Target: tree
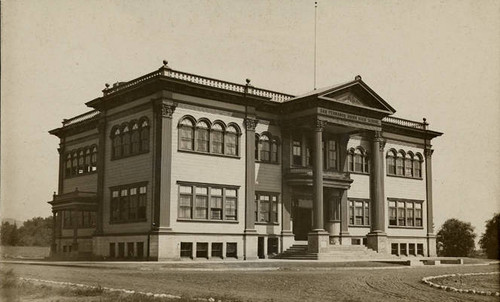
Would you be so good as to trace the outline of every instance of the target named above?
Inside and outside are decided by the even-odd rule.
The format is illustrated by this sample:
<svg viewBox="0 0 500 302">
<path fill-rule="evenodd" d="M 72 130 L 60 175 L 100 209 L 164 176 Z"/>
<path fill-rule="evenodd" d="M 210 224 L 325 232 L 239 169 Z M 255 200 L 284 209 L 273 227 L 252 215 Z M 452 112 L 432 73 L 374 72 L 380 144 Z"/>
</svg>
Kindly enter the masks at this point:
<svg viewBox="0 0 500 302">
<path fill-rule="evenodd" d="M 23 225 L 19 229 L 19 245 L 26 246 L 50 246 L 51 242 L 52 230 L 52 216 L 44 218 L 40 217 L 35 217 L 24 222 Z"/>
<path fill-rule="evenodd" d="M 1 226 L 0 232 L 1 238 L 0 237 L 1 243 L 2 245 L 13 246 L 17 245 L 19 240 L 18 229 L 16 224 L 11 224 L 8 222 L 3 222 Z"/>
<path fill-rule="evenodd" d="M 485 233 L 483 233 L 479 241 L 479 244 L 486 253 L 488 258 L 496 259 L 500 259 L 499 244 L 499 240 L 498 235 L 499 237 L 500 219 L 500 213 L 496 213 L 491 220 L 486 221 L 486 226 Z"/>
<path fill-rule="evenodd" d="M 465 257 L 471 255 L 474 250 L 475 246 L 474 240 L 476 236 L 474 232 L 474 227 L 468 222 L 464 222 L 454 218 L 446 220 L 437 234 L 437 241 L 441 248 L 437 251 L 440 256 L 460 256 Z"/>
</svg>

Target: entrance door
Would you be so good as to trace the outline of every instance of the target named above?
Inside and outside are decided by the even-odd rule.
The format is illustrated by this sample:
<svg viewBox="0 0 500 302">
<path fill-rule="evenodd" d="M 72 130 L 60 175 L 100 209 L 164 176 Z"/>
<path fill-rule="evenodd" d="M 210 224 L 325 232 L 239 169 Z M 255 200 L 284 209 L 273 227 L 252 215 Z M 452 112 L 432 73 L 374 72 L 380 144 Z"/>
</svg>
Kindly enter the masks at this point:
<svg viewBox="0 0 500 302">
<path fill-rule="evenodd" d="M 295 207 L 295 213 L 293 223 L 293 232 L 295 236 L 295 240 L 308 240 L 308 234 L 312 228 L 312 209 L 303 207 Z"/>
</svg>

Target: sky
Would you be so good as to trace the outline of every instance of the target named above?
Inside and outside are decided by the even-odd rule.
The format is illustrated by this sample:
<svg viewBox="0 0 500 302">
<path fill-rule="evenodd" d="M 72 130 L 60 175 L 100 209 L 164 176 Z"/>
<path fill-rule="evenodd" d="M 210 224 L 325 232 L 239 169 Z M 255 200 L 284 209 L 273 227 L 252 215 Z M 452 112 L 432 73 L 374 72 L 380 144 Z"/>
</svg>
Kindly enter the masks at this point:
<svg viewBox="0 0 500 302">
<path fill-rule="evenodd" d="M 165 58 L 173 69 L 243 84 L 250 77 L 254 86 L 297 95 L 314 88 L 314 1 L 104 1 L 8 0 L 1 3 L 1 180 L 0 213 L 1 217 L 22 220 L 51 214 L 48 202 L 57 189 L 58 169 L 58 139 L 48 134 L 49 130 L 60 127 L 62 120 L 90 110 L 84 103 L 102 95 L 104 84 L 130 80 L 157 69 Z M 445 134 L 433 141 L 434 212 L 436 229 L 448 218 L 456 218 L 473 223 L 479 236 L 484 230 L 484 222 L 500 210 L 500 41 L 500 1 L 425 1 L 318 1 L 317 18 L 317 88 L 352 80 L 359 74 L 367 84 L 396 109 L 396 116 L 419 121 L 425 116 L 431 128 Z"/>
</svg>

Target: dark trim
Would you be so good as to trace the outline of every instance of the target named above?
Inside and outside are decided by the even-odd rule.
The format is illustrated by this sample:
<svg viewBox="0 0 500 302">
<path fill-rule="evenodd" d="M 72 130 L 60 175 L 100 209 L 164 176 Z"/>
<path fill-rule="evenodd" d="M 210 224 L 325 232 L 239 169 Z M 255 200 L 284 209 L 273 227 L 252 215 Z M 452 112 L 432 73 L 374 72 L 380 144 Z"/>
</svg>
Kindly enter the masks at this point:
<svg viewBox="0 0 500 302">
<path fill-rule="evenodd" d="M 106 116 L 106 111 L 104 111 L 101 116 L 98 126 L 99 141 L 98 142 L 97 167 L 97 199 L 98 207 L 96 215 L 96 234 L 99 234 L 103 232 L 104 217 L 103 213 L 104 209 L 104 194 L 105 189 L 104 186 L 105 182 L 104 179 L 106 152 L 106 141 L 107 137 L 106 132 L 107 125 Z"/>
<path fill-rule="evenodd" d="M 188 185 L 203 186 L 207 186 L 213 188 L 215 187 L 220 188 L 238 189 L 242 186 L 238 185 L 219 184 L 211 183 L 192 182 L 190 181 L 181 181 L 180 180 L 176 181 L 177 186 L 178 185 Z"/>
<path fill-rule="evenodd" d="M 397 226 L 388 224 L 388 228 L 397 229 L 411 229 L 422 230 L 425 228 L 422 226 Z"/>
<path fill-rule="evenodd" d="M 274 226 L 278 226 L 281 224 L 278 222 L 260 222 L 256 221 L 255 224 L 256 225 L 267 225 Z"/>
<path fill-rule="evenodd" d="M 60 237 L 56 237 L 56 240 L 74 239 L 74 236 L 58 236 Z M 94 236 L 77 236 L 76 239 L 93 239 Z M 73 228 L 69 229 L 72 230 L 73 230 Z"/>
<path fill-rule="evenodd" d="M 137 156 L 147 154 L 151 151 L 149 149 L 146 151 L 141 151 L 136 153 L 130 154 L 126 156 L 122 156 L 117 158 L 114 158 L 114 154 L 111 153 L 111 156 L 110 161 L 115 161 L 123 159 Z"/>
<path fill-rule="evenodd" d="M 126 184 L 120 185 L 110 186 L 107 188 L 111 191 L 117 189 L 128 188 L 133 187 L 140 186 L 144 185 L 147 186 L 149 182 L 147 181 L 140 181 L 142 182 L 137 182 Z"/>
<path fill-rule="evenodd" d="M 110 225 L 122 224 L 139 223 L 143 223 L 148 221 L 148 219 L 146 218 L 142 219 L 130 220 L 121 220 L 113 221 L 109 220 L 108 223 Z"/>
<path fill-rule="evenodd" d="M 70 145 L 71 144 L 75 144 L 88 141 L 88 140 L 95 139 L 99 140 L 99 132 L 97 128 L 97 133 L 90 134 L 83 137 L 78 138 L 71 140 L 66 140 L 66 144 Z M 68 137 L 65 138 L 68 139 Z"/>
<path fill-rule="evenodd" d="M 237 220 L 224 220 L 206 219 L 195 219 L 181 218 L 177 218 L 177 222 L 188 222 L 207 223 L 222 223 L 237 224 L 240 222 Z"/>
<path fill-rule="evenodd" d="M 357 175 L 361 175 L 370 176 L 370 172 L 361 172 L 355 171 L 357 172 L 353 171 L 348 171 L 348 173 Z"/>
<path fill-rule="evenodd" d="M 397 198 L 391 197 L 387 197 L 387 200 L 390 201 L 397 201 L 395 202 L 399 201 L 412 202 L 422 203 L 425 201 L 423 200 L 413 199 Z"/>
<path fill-rule="evenodd" d="M 98 174 L 98 170 L 95 171 L 87 172 L 80 174 L 67 176 L 66 174 L 64 177 L 64 179 L 68 179 L 77 178 L 84 176 L 90 176 L 96 174 Z"/>
<path fill-rule="evenodd" d="M 387 173 L 386 176 L 390 177 L 401 178 L 408 179 L 419 180 L 423 180 L 423 178 L 421 177 L 416 177 L 400 175 L 391 174 Z"/>
<path fill-rule="evenodd" d="M 207 152 L 203 152 L 185 149 L 182 149 L 178 147 L 178 152 L 187 153 L 189 153 L 201 155 L 205 155 L 218 157 L 231 158 L 236 159 L 240 159 L 242 158 L 238 155 L 230 155 L 214 153 Z"/>
<path fill-rule="evenodd" d="M 118 119 L 125 117 L 128 117 L 134 114 L 138 114 L 140 112 L 150 109 L 152 110 L 153 108 L 150 101 L 146 100 L 143 101 L 146 103 L 136 105 L 130 108 L 125 109 L 108 115 L 107 118 L 109 121 L 111 123 Z M 151 94 L 152 99 L 154 96 L 154 94 Z M 138 121 L 141 118 L 137 118 Z M 137 101 L 138 99 L 134 100 Z M 133 120 L 134 118 L 130 119 Z"/>
<path fill-rule="evenodd" d="M 356 225 L 348 224 L 348 227 L 351 228 L 370 228 L 371 226 L 371 224 L 367 225 Z"/>
</svg>

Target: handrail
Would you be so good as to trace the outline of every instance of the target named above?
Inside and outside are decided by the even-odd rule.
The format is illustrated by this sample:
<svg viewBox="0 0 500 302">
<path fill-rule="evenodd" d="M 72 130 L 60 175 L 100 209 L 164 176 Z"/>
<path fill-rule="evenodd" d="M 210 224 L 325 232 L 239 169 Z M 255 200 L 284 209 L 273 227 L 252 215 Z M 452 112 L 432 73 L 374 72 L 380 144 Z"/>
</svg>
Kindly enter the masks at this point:
<svg viewBox="0 0 500 302">
<path fill-rule="evenodd" d="M 79 122 L 80 122 L 91 119 L 99 115 L 100 112 L 97 110 L 94 110 L 87 112 L 72 118 L 68 119 L 64 119 L 62 123 L 64 127 L 75 124 Z"/>
<path fill-rule="evenodd" d="M 418 129 L 425 130 L 427 124 L 423 123 L 409 120 L 390 116 L 386 116 L 382 121 L 389 124 L 393 124 L 406 127 Z"/>
<path fill-rule="evenodd" d="M 211 87 L 227 90 L 240 93 L 246 93 L 257 96 L 269 98 L 270 100 L 281 103 L 289 100 L 295 96 L 254 87 L 250 85 L 245 85 L 219 80 L 211 78 L 174 70 L 164 66 L 158 70 L 150 73 L 128 82 L 115 84 L 111 87 L 107 86 L 103 91 L 104 96 L 107 96 L 153 78 L 164 77 L 170 78 L 201 85 Z"/>
</svg>

